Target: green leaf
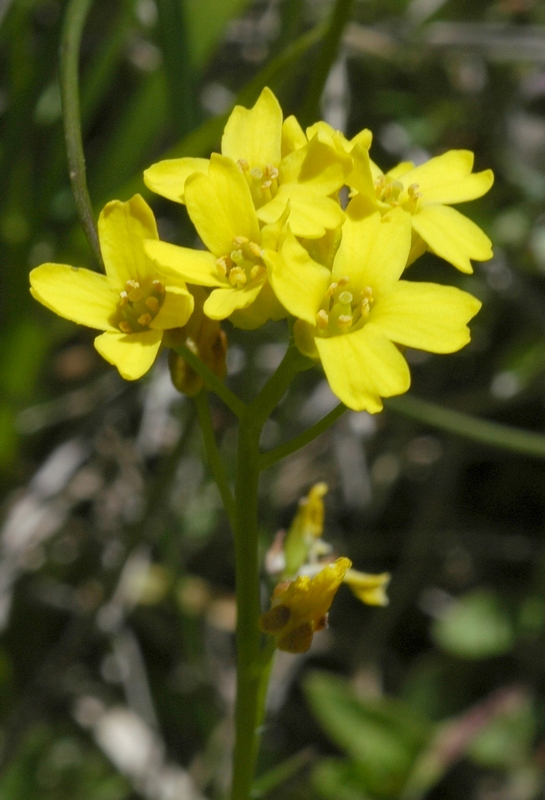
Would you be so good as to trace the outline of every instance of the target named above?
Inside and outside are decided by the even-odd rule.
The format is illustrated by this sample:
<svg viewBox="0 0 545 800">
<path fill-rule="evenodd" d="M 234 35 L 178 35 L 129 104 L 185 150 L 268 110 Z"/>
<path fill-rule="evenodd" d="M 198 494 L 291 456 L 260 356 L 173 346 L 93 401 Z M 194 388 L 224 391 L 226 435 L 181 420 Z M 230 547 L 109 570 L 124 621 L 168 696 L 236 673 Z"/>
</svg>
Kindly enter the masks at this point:
<svg viewBox="0 0 545 800">
<path fill-rule="evenodd" d="M 370 796 L 366 793 L 363 787 L 360 772 L 353 763 L 338 759 L 323 759 L 315 768 L 312 773 L 312 785 L 318 795 L 326 800 L 371 800 Z"/>
<path fill-rule="evenodd" d="M 417 755 L 428 740 L 430 725 L 403 702 L 392 698 L 360 699 L 345 680 L 322 673 L 314 673 L 305 681 L 305 690 L 313 711 L 324 730 L 339 747 L 356 762 L 363 788 L 378 797 L 395 797 L 401 789 Z"/>
<path fill-rule="evenodd" d="M 461 658 L 474 659 L 483 659 L 507 653 L 512 648 L 514 641 L 514 632 L 510 618 L 496 595 L 492 592 L 485 590 L 479 590 L 467 594 L 458 600 L 440 619 L 436 620 L 432 628 L 432 635 L 438 646 L 450 654 Z"/>
</svg>

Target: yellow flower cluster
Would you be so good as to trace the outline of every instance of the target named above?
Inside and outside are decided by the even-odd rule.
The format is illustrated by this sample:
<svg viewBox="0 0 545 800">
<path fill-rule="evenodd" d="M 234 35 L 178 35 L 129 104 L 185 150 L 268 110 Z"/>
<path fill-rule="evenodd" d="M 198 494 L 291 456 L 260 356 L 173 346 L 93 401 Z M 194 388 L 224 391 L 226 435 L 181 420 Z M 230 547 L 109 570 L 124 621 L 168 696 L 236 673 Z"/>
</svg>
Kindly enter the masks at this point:
<svg viewBox="0 0 545 800">
<path fill-rule="evenodd" d="M 389 573 L 370 574 L 353 570 L 351 561 L 344 556 L 332 561 L 330 545 L 322 539 L 324 515 L 323 498 L 328 489 L 326 483 L 318 483 L 313 486 L 306 497 L 300 501 L 299 508 L 280 551 L 275 553 L 274 563 L 280 575 L 280 580 L 273 591 L 270 609 L 260 616 L 260 627 L 263 632 L 275 637 L 276 648 L 293 653 L 302 653 L 308 651 L 315 633 L 327 627 L 327 615 L 336 593 L 342 582 L 346 583 L 358 599 L 367 604 L 382 606 L 387 604 L 386 588 L 390 579 Z M 278 546 L 273 544 L 273 549 L 278 550 Z"/>
<path fill-rule="evenodd" d="M 146 186 L 162 196 L 184 204 L 205 249 L 179 247 L 159 240 L 151 210 L 140 196 L 107 204 L 99 219 L 99 235 L 106 276 L 60 264 L 44 264 L 31 272 L 31 290 L 35 298 L 62 316 L 105 332 L 95 340 L 96 349 L 128 379 L 137 379 L 149 369 L 161 345 L 180 340 L 176 330 L 186 328 L 198 296 L 199 315 L 216 322 L 227 319 L 240 328 L 253 329 L 272 319 L 292 318 L 295 341 L 302 353 L 321 363 L 333 392 L 351 409 L 378 412 L 384 398 L 407 391 L 411 378 L 401 348 L 408 346 L 436 353 L 455 352 L 469 341 L 468 323 L 480 307 L 479 300 L 455 287 L 405 280 L 404 270 L 428 248 L 464 272 L 472 272 L 471 260 L 487 260 L 493 255 L 487 235 L 450 205 L 481 197 L 493 183 L 491 170 L 472 173 L 473 155 L 465 150 L 450 151 L 419 166 L 404 162 L 384 175 L 369 157 L 372 134 L 366 129 L 350 140 L 321 121 L 304 132 L 293 115 L 284 120 L 279 103 L 270 89 L 264 89 L 253 108 L 235 107 L 225 127 L 220 154 L 214 153 L 209 159 L 185 158 L 161 161 L 144 172 Z M 191 338 L 193 349 L 222 374 L 224 367 L 216 356 L 224 345 L 201 323 L 190 328 L 193 336 L 204 330 L 202 343 Z M 208 352 L 214 339 L 216 355 Z"/>
</svg>

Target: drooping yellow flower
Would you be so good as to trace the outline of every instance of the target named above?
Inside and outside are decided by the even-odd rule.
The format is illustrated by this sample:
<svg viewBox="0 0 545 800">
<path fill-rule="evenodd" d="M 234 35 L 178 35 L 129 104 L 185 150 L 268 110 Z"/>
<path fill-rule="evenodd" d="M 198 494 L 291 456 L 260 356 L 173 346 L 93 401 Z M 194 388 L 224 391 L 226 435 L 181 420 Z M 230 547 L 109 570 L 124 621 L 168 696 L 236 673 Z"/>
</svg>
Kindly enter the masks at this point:
<svg viewBox="0 0 545 800">
<path fill-rule="evenodd" d="M 347 569 L 343 582 L 347 584 L 357 598 L 362 602 L 368 605 L 381 606 L 387 605 L 389 601 L 386 592 L 391 577 L 389 573 L 373 574 L 366 573 L 351 569 Z"/>
<path fill-rule="evenodd" d="M 263 224 L 270 224 L 279 218 L 290 203 L 290 224 L 295 235 L 308 238 L 317 238 L 342 223 L 344 213 L 334 196 L 344 183 L 352 162 L 343 150 L 335 147 L 330 138 L 317 129 L 309 142 L 305 137 L 299 148 L 294 148 L 283 156 L 282 150 L 283 128 L 283 114 L 277 99 L 270 89 L 265 88 L 251 110 L 236 105 L 227 121 L 222 140 L 221 153 L 236 163 L 247 182 L 259 221 Z M 196 172 L 208 174 L 208 159 L 181 158 L 159 161 L 144 172 L 145 183 L 152 191 L 177 202 L 186 202 L 186 180 Z"/>
<path fill-rule="evenodd" d="M 300 500 L 298 510 L 293 520 L 285 540 L 284 546 L 285 566 L 284 577 L 292 577 L 297 574 L 302 565 L 309 560 L 330 552 L 331 548 L 325 545 L 321 538 L 323 531 L 324 516 L 325 512 L 323 498 L 328 490 L 327 484 L 321 482 L 312 486 L 307 496 Z"/>
<path fill-rule="evenodd" d="M 193 300 L 180 274 L 168 268 L 157 267 L 144 253 L 144 240 L 158 237 L 153 213 L 139 194 L 127 202 L 113 201 L 108 203 L 100 214 L 98 231 L 106 275 L 64 264 L 46 263 L 32 270 L 30 277 L 32 295 L 45 306 L 66 319 L 104 331 L 94 342 L 96 349 L 109 362 L 117 367 L 123 378 L 133 380 L 145 374 L 152 365 L 160 348 L 165 331 L 185 325 L 193 308 Z"/>
<path fill-rule="evenodd" d="M 453 352 L 463 347 L 471 337 L 466 323 L 476 314 L 481 304 L 473 296 L 456 288 L 421 282 L 399 280 L 406 265 L 411 243 L 411 218 L 401 207 L 391 210 L 383 216 L 379 212 L 368 215 L 365 200 L 359 195 L 350 202 L 342 232 L 342 239 L 330 270 L 314 261 L 293 235 L 287 235 L 280 252 L 267 257 L 271 282 L 276 295 L 297 321 L 294 328 L 296 344 L 305 355 L 320 359 L 332 391 L 350 408 L 375 413 L 382 409 L 382 398 L 404 393 L 410 387 L 409 367 L 396 344 L 438 353 Z"/>
<path fill-rule="evenodd" d="M 176 270 L 189 283 L 214 289 L 204 303 L 204 312 L 210 319 L 219 320 L 228 318 L 239 327 L 251 329 L 263 324 L 267 319 L 281 319 L 287 314 L 272 292 L 267 280 L 267 270 L 263 259 L 265 251 L 277 248 L 284 221 L 260 228 L 248 185 L 242 173 L 231 159 L 214 153 L 208 163 L 207 173 L 200 172 L 191 174 L 185 182 L 185 200 L 189 215 L 207 250 L 196 250 L 154 240 L 146 243 L 146 252 L 153 261 L 162 268 Z"/>
<path fill-rule="evenodd" d="M 471 260 L 486 261 L 493 257 L 491 241 L 477 225 L 451 206 L 460 203 L 476 199 L 485 194 L 493 184 L 493 174 L 490 169 L 476 173 L 472 173 L 474 154 L 466 150 L 452 150 L 431 159 L 418 167 L 411 162 L 403 162 L 385 174 L 371 161 L 366 147 L 356 146 L 353 150 L 354 167 L 348 179 L 351 188 L 358 191 L 366 201 L 370 210 L 379 210 L 383 215 L 395 207 L 400 207 L 410 214 L 414 235 L 410 263 L 427 249 L 449 262 L 462 272 L 469 273 L 473 271 Z"/>
<path fill-rule="evenodd" d="M 276 645 L 278 649 L 293 653 L 304 653 L 309 649 L 314 634 L 327 626 L 327 614 L 336 593 L 351 563 L 349 559 L 342 557 L 324 567 L 312 577 L 301 575 L 293 581 L 279 583 L 274 589 L 270 610 L 260 616 L 260 630 L 276 637 Z"/>
</svg>

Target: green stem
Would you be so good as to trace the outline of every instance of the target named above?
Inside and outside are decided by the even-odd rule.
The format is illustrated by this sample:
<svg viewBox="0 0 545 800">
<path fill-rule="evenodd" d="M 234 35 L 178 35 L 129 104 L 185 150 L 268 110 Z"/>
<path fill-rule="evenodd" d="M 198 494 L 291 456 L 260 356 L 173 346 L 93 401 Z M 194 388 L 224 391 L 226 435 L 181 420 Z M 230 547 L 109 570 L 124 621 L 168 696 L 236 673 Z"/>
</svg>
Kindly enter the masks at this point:
<svg viewBox="0 0 545 800">
<path fill-rule="evenodd" d="M 232 391 L 228 389 L 222 381 L 203 363 L 201 359 L 186 346 L 181 343 L 171 348 L 179 355 L 187 361 L 187 362 L 203 380 L 207 388 L 211 389 L 239 419 L 245 412 L 247 407 L 245 403 L 238 398 Z"/>
<path fill-rule="evenodd" d="M 234 500 L 222 460 L 218 451 L 212 423 L 206 390 L 202 389 L 194 399 L 196 406 L 199 422 L 203 438 L 207 457 L 210 470 L 219 490 L 225 510 L 229 519 L 231 526 L 235 525 L 235 507 Z"/>
<path fill-rule="evenodd" d="M 87 186 L 84 154 L 81 129 L 78 76 L 79 72 L 79 55 L 82 32 L 92 0 L 71 0 L 67 10 L 61 38 L 60 83 L 64 127 L 70 180 L 78 215 L 92 250 L 99 264 L 103 265 L 96 225 Z"/>
<path fill-rule="evenodd" d="M 261 635 L 258 624 L 260 612 L 258 539 L 258 496 L 260 465 L 259 442 L 263 425 L 291 383 L 296 374 L 314 363 L 301 356 L 294 347 L 290 347 L 279 367 L 240 417 L 235 494 L 235 523 L 234 527 L 236 574 L 237 629 L 237 695 L 235 713 L 235 741 L 233 759 L 233 778 L 231 800 L 248 800 L 257 760 L 261 726 L 265 711 L 265 700 L 269 669 L 273 651 L 271 647 L 261 648 Z"/>
<path fill-rule="evenodd" d="M 306 99 L 302 109 L 298 116 L 303 126 L 315 121 L 319 114 L 320 101 L 329 72 L 337 56 L 343 32 L 349 19 L 353 4 L 353 0 L 336 0 L 329 24 L 318 54 L 315 60 L 311 79 L 306 94 Z"/>
<path fill-rule="evenodd" d="M 287 442 L 265 453 L 261 453 L 259 464 L 261 470 L 265 470 L 282 460 L 293 453 L 301 449 L 313 441 L 335 423 L 348 409 L 341 403 L 326 415 L 326 416 L 302 433 L 294 437 Z"/>
<path fill-rule="evenodd" d="M 471 440 L 514 452 L 539 458 L 545 458 L 545 436 L 540 434 L 518 429 L 501 424 L 477 418 L 467 414 L 440 406 L 413 396 L 406 395 L 401 397 L 391 398 L 385 401 L 386 408 L 428 425 Z"/>
</svg>

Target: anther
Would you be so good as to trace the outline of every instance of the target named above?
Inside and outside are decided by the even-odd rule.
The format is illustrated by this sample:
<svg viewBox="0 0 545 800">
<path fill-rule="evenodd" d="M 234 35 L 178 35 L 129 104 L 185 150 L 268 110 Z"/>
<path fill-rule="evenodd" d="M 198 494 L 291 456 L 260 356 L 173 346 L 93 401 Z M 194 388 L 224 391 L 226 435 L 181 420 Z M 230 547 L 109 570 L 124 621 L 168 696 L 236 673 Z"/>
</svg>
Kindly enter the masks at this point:
<svg viewBox="0 0 545 800">
<path fill-rule="evenodd" d="M 250 272 L 250 276 L 251 280 L 253 280 L 259 278 L 265 272 L 265 268 L 263 266 L 259 265 L 255 265 L 251 268 Z"/>
<path fill-rule="evenodd" d="M 237 249 L 239 250 L 234 250 L 230 253 L 230 257 L 232 261 L 236 264 L 240 265 L 244 260 L 244 255 L 242 251 L 243 250 Z"/>
<path fill-rule="evenodd" d="M 268 180 L 263 182 L 262 181 L 261 188 L 264 190 L 270 188 L 272 184 L 272 180 Z"/>
<path fill-rule="evenodd" d="M 338 326 L 342 328 L 350 328 L 353 322 L 353 318 L 352 315 L 343 314 L 338 316 L 337 322 Z"/>
<path fill-rule="evenodd" d="M 255 167 L 250 170 L 250 175 L 257 180 L 260 181 L 263 179 L 263 172 L 260 168 Z"/>
<path fill-rule="evenodd" d="M 120 297 L 119 306 L 123 306 L 127 304 L 129 302 L 127 293 L 124 289 L 121 293 L 120 291 Z"/>
<path fill-rule="evenodd" d="M 161 294 L 165 294 L 165 288 L 161 281 L 155 279 L 152 283 L 153 289 L 156 293 Z"/>
<path fill-rule="evenodd" d="M 236 288 L 240 288 L 245 285 L 247 281 L 247 277 L 245 271 L 241 268 L 237 266 L 232 268 L 229 274 L 229 280 L 232 286 Z"/>
<path fill-rule="evenodd" d="M 146 299 L 145 304 L 149 310 L 153 315 L 156 315 L 159 309 L 159 301 L 154 296 L 150 296 Z"/>
<path fill-rule="evenodd" d="M 233 240 L 233 244 L 238 248 L 239 248 L 249 243 L 249 239 L 247 237 L 241 236 L 235 236 Z"/>
<path fill-rule="evenodd" d="M 256 258 L 261 258 L 263 253 L 262 249 L 257 243 L 253 242 L 249 242 L 248 246 L 248 250 L 251 255 Z"/>
<path fill-rule="evenodd" d="M 245 159 L 240 159 L 237 161 L 237 165 L 242 172 L 244 172 L 248 171 L 249 167 L 249 162 Z"/>
<path fill-rule="evenodd" d="M 350 278 L 347 276 L 343 276 L 338 280 L 337 284 L 339 287 L 344 286 L 349 283 Z"/>
<path fill-rule="evenodd" d="M 151 323 L 153 318 L 152 317 L 150 313 L 144 313 L 139 317 L 137 321 L 141 326 L 146 327 Z"/>
<path fill-rule="evenodd" d="M 133 331 L 131 325 L 126 321 L 120 321 L 119 324 L 119 329 L 124 333 L 128 334 L 133 333 Z"/>
<path fill-rule="evenodd" d="M 326 297 L 332 297 L 334 294 L 337 288 L 338 284 L 334 281 L 329 287 L 326 292 Z"/>
<path fill-rule="evenodd" d="M 226 261 L 225 257 L 221 257 L 216 260 L 216 264 L 218 272 L 221 277 L 225 277 L 227 274 L 228 270 Z"/>
<path fill-rule="evenodd" d="M 324 329 L 327 327 L 329 319 L 328 313 L 324 309 L 320 309 L 316 315 L 316 321 L 317 327 Z"/>
</svg>

